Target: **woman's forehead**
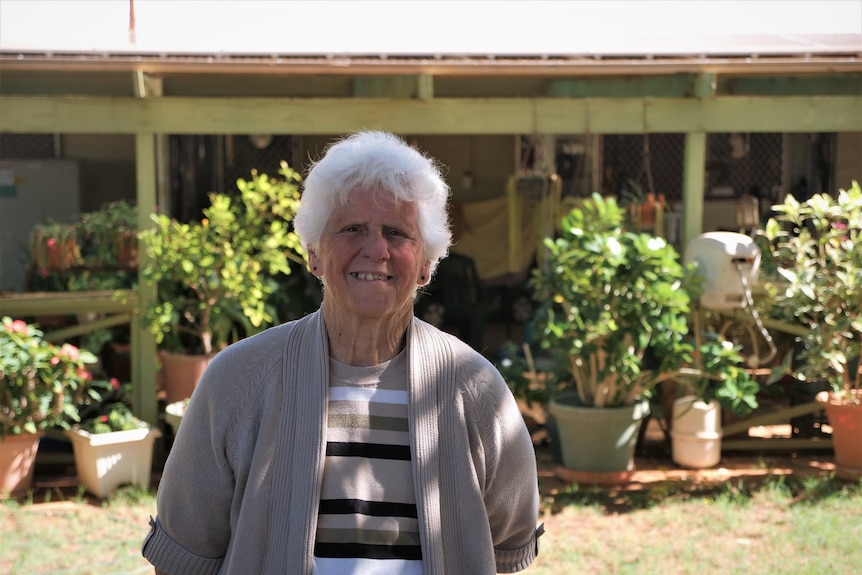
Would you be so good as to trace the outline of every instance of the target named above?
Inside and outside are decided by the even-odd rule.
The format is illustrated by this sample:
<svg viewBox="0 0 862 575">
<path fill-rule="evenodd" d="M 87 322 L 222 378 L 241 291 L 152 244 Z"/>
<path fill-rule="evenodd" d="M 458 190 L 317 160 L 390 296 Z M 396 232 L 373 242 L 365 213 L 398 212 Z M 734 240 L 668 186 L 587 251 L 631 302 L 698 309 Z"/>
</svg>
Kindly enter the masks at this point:
<svg viewBox="0 0 862 575">
<path fill-rule="evenodd" d="M 395 213 L 402 215 L 415 214 L 416 206 L 415 202 L 406 201 L 398 197 L 394 194 L 385 190 L 364 190 L 360 189 L 349 193 L 344 199 L 344 203 L 335 205 L 333 210 L 342 212 L 360 209 L 364 209 L 370 211 L 383 211 Z"/>
</svg>

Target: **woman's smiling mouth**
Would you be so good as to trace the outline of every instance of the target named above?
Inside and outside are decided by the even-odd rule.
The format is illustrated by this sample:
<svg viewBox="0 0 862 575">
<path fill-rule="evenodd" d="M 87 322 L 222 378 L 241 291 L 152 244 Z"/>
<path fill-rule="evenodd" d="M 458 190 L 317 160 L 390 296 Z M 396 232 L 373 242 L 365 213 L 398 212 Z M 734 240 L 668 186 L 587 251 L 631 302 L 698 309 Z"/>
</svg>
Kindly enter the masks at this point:
<svg viewBox="0 0 862 575">
<path fill-rule="evenodd" d="M 359 272 L 351 272 L 350 275 L 355 278 L 364 281 L 374 281 L 387 280 L 392 279 L 392 276 L 387 275 L 383 274 L 365 273 Z"/>
</svg>

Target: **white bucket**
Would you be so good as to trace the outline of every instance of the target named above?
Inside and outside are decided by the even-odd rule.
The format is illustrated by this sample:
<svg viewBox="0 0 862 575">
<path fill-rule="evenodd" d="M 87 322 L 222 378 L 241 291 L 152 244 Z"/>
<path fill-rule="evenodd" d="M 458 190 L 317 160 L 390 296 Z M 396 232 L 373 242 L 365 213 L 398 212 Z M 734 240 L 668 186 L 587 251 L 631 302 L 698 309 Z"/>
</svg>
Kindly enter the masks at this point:
<svg viewBox="0 0 862 575">
<path fill-rule="evenodd" d="M 686 396 L 677 400 L 674 404 L 671 436 L 672 440 L 672 458 L 674 462 L 681 466 L 693 468 L 705 468 L 715 466 L 721 459 L 721 441 L 722 435 L 720 406 L 715 400 L 707 404 L 698 400 L 693 396 Z"/>
</svg>

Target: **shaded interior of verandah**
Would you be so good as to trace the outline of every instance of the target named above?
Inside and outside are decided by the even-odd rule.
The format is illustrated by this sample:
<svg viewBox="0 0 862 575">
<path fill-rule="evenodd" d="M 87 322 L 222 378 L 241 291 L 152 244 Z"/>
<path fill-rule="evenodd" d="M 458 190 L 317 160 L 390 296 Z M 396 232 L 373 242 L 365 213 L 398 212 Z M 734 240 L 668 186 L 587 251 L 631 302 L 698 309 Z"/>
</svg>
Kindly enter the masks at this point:
<svg viewBox="0 0 862 575">
<path fill-rule="evenodd" d="M 371 125 L 403 134 L 500 134 L 575 134 L 682 133 L 682 212 L 680 236 L 683 245 L 702 231 L 707 165 L 707 135 L 713 133 L 789 132 L 838 133 L 862 131 L 859 95 L 802 95 L 798 94 L 729 96 L 716 94 L 714 74 L 702 74 L 693 79 L 694 92 L 684 97 L 678 94 L 650 97 L 628 94 L 621 97 L 593 98 L 540 97 L 450 98 L 432 97 L 406 98 L 352 97 L 346 106 L 343 98 L 249 98 L 191 97 L 152 98 L 142 93 L 138 98 L 91 96 L 14 95 L 0 96 L 0 103 L 7 112 L 0 121 L 0 131 L 19 133 L 122 133 L 134 136 L 136 189 L 139 229 L 147 228 L 164 192 L 158 180 L 165 164 L 165 133 L 198 133 L 252 134 L 256 133 L 337 134 Z M 155 288 L 139 280 L 137 290 L 120 303 L 105 294 L 16 294 L 0 296 L 0 313 L 12 315 L 96 311 L 108 314 L 102 322 L 128 322 L 131 332 L 131 374 L 136 412 L 153 423 L 160 417 L 156 386 L 156 341 L 139 325 L 138 312 L 156 299 Z M 71 331 L 61 335 L 71 337 L 79 332 Z"/>
</svg>

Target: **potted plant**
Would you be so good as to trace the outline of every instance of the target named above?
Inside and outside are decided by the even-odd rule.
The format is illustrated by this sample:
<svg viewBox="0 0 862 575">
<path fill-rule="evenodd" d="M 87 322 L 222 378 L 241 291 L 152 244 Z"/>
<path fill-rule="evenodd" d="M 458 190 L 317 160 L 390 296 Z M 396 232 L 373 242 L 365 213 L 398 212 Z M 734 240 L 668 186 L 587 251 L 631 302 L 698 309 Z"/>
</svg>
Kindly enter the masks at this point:
<svg viewBox="0 0 862 575">
<path fill-rule="evenodd" d="M 509 387 L 519 406 L 528 428 L 533 433 L 542 427 L 546 429 L 553 459 L 558 462 L 562 462 L 562 455 L 559 446 L 559 438 L 554 418 L 548 411 L 548 405 L 567 376 L 556 372 L 560 364 L 547 354 L 541 352 L 536 356 L 530 343 L 524 342 L 520 347 L 510 340 L 501 345 L 498 353 L 499 357 L 495 365 Z"/>
<path fill-rule="evenodd" d="M 0 330 L 0 494 L 18 496 L 30 488 L 33 475 L 33 465 L 42 431 L 49 427 L 68 427 L 69 423 L 78 420 L 77 406 L 91 377 L 86 365 L 96 363 L 96 356 L 67 343 L 59 346 L 46 341 L 36 325 L 4 316 Z"/>
<path fill-rule="evenodd" d="M 544 239 L 545 253 L 531 280 L 538 306 L 534 328 L 543 347 L 552 351 L 564 362 L 569 380 L 566 390 L 550 399 L 549 410 L 556 420 L 561 440 L 564 466 L 573 470 L 603 474 L 608 481 L 624 481 L 633 468 L 634 450 L 641 422 L 648 415 L 650 395 L 663 380 L 693 378 L 692 391 L 706 399 L 718 398 L 744 412 L 757 402 L 753 396 L 757 384 L 749 380 L 732 345 L 714 338 L 702 339 L 689 331 L 693 303 L 700 294 L 701 280 L 694 265 L 683 265 L 677 251 L 661 237 L 627 231 L 625 210 L 613 199 L 595 194 L 563 217 L 557 237 Z M 600 439 L 601 428 L 606 428 L 607 440 Z M 587 440 L 584 445 L 572 445 L 578 438 Z"/>
<path fill-rule="evenodd" d="M 855 180 L 849 190 L 840 190 L 837 195 L 816 194 L 802 203 L 789 194 L 783 203 L 773 206 L 774 217 L 770 218 L 761 234 L 778 276 L 766 285 L 776 299 L 770 313 L 779 319 L 803 326 L 807 331 L 799 340 L 801 350 L 792 369 L 794 377 L 801 382 L 822 382 L 829 388 L 817 394 L 816 399 L 824 406 L 831 428 L 837 476 L 853 480 L 862 479 L 862 365 L 859 360 L 862 337 L 862 190 Z"/>
<path fill-rule="evenodd" d="M 165 407 L 165 421 L 170 427 L 174 437 L 175 437 L 179 430 L 184 415 L 189 403 L 189 398 L 169 403 Z"/>
<path fill-rule="evenodd" d="M 65 270 L 80 263 L 80 252 L 77 240 L 77 232 L 74 224 L 62 223 L 50 219 L 35 226 L 32 233 L 33 262 L 36 270 Z"/>
<path fill-rule="evenodd" d="M 137 206 L 121 200 L 106 203 L 99 210 L 81 215 L 76 224 L 79 245 L 84 264 L 95 268 L 108 267 L 133 268 L 137 266 L 138 238 Z"/>
<path fill-rule="evenodd" d="M 152 468 L 152 457 L 155 439 L 161 436 L 161 432 L 133 415 L 128 399 L 129 383 L 121 384 L 115 377 L 108 380 L 98 380 L 91 383 L 85 398 L 79 407 L 80 422 L 64 432 L 72 444 L 79 479 L 86 490 L 99 498 L 105 498 L 114 492 L 119 486 L 131 484 L 146 489 L 149 485 Z"/>
<path fill-rule="evenodd" d="M 251 180 L 238 180 L 238 194 L 210 193 L 210 206 L 204 209 L 201 221 L 184 223 L 160 213 L 151 216 L 155 226 L 140 233 L 148 258 L 141 272 L 146 281 L 157 285 L 159 295 L 155 305 L 144 312 L 149 328 L 163 348 L 162 361 L 166 401 L 170 403 L 189 397 L 209 358 L 230 341 L 255 332 L 278 321 L 267 299 L 276 291 L 278 277 L 291 274 L 290 261 L 304 264 L 300 241 L 290 225 L 299 203 L 299 174 L 282 162 L 279 179 L 252 171 Z M 190 375 L 174 379 L 168 366 L 190 354 L 197 365 Z"/>
</svg>

